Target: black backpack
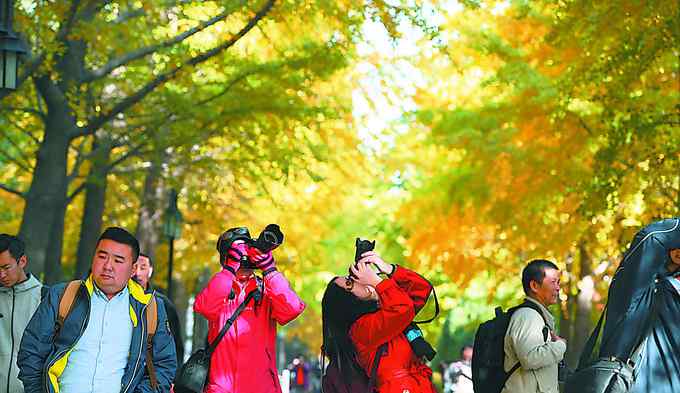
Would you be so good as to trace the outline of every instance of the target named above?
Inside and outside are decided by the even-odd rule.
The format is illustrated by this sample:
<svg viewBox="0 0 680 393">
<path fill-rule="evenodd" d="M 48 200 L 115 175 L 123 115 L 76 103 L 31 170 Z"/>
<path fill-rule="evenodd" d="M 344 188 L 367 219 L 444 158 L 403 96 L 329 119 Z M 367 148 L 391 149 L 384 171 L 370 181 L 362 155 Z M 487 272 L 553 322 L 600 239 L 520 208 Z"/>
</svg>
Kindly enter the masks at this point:
<svg viewBox="0 0 680 393">
<path fill-rule="evenodd" d="M 481 324 L 478 329 L 475 336 L 472 363 L 472 376 L 474 393 L 500 393 L 508 379 L 520 366 L 519 362 L 512 367 L 508 372 L 504 372 L 504 339 L 512 316 L 517 309 L 528 307 L 538 312 L 544 320 L 545 325 L 543 329 L 544 341 L 548 341 L 549 330 L 545 318 L 538 305 L 530 301 L 525 302 L 504 312 L 500 306 L 496 308 L 494 318 Z"/>
</svg>

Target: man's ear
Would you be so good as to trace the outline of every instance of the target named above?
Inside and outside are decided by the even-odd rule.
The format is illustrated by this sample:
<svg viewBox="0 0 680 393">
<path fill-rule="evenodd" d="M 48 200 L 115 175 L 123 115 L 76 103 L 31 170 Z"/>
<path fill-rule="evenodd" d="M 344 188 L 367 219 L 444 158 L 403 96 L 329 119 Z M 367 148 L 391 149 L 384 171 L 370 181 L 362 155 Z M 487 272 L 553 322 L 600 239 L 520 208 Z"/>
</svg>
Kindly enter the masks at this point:
<svg viewBox="0 0 680 393">
<path fill-rule="evenodd" d="M 25 269 L 27 265 L 28 261 L 27 257 L 25 254 L 21 256 L 17 262 L 18 265 L 23 269 Z"/>
<path fill-rule="evenodd" d="M 540 286 L 540 285 L 537 281 L 533 280 L 530 280 L 529 282 L 529 286 L 531 290 L 532 293 L 537 293 Z"/>
</svg>

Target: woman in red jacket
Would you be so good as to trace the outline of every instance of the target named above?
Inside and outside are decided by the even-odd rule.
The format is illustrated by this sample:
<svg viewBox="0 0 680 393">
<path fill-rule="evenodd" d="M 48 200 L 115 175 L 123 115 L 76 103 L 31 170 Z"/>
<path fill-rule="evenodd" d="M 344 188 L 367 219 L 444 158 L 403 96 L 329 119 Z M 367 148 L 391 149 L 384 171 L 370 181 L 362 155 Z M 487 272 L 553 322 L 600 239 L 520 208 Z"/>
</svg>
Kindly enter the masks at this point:
<svg viewBox="0 0 680 393">
<path fill-rule="evenodd" d="M 400 266 L 387 264 L 373 251 L 363 254 L 359 262 L 350 268 L 352 275 L 345 277 L 336 277 L 328 285 L 322 301 L 323 335 L 323 352 L 329 357 L 331 365 L 335 364 L 340 371 L 343 382 L 353 381 L 358 368 L 370 377 L 375 357 L 382 344 L 386 345 L 376 371 L 374 383 L 377 393 L 435 393 L 431 380 L 432 370 L 416 356 L 403 332 L 426 302 L 432 288 L 431 284 L 416 273 Z M 388 276 L 384 280 L 370 267 L 371 263 Z"/>
</svg>

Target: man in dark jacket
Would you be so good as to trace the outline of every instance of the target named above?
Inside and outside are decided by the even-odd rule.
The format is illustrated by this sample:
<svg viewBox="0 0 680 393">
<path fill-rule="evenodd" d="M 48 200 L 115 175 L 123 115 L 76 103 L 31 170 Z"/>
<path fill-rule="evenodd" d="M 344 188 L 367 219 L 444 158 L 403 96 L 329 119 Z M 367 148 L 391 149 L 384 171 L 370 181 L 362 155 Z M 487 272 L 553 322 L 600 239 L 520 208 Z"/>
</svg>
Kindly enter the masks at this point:
<svg viewBox="0 0 680 393">
<path fill-rule="evenodd" d="M 170 329 L 173 335 L 177 357 L 177 364 L 181 365 L 183 362 L 184 353 L 181 324 L 175 305 L 167 296 L 157 290 L 155 294 L 163 303 L 165 307 L 168 319 Z M 134 267 L 133 279 L 139 283 L 144 289 L 146 293 L 154 293 L 153 285 L 151 285 L 151 279 L 153 272 L 153 262 L 151 258 L 144 254 L 140 254 Z"/>
<path fill-rule="evenodd" d="M 0 388 L 0 393 L 20 393 L 24 391 L 22 383 L 18 378 L 19 369 L 16 363 L 16 358 L 19 348 L 20 340 L 29 321 L 40 303 L 42 285 L 32 274 L 24 272 L 28 262 L 25 252 L 25 243 L 15 236 L 0 233 Z"/>
<path fill-rule="evenodd" d="M 627 359 L 636 353 L 638 346 L 642 345 L 639 355 L 631 359 L 636 366 L 637 379 L 631 393 L 675 393 L 680 391 L 680 283 L 678 279 L 680 272 L 680 218 L 672 218 L 655 222 L 645 227 L 637 233 L 617 270 L 610 287 L 604 331 L 599 356 Z"/>
<path fill-rule="evenodd" d="M 27 392 L 38 393 L 66 392 L 71 393 L 135 393 L 168 392 L 175 373 L 176 359 L 173 338 L 167 327 L 165 310 L 161 302 L 157 302 L 157 328 L 154 336 L 148 336 L 147 313 L 154 297 L 145 293 L 139 284 L 131 280 L 133 265 L 139 254 L 139 243 L 130 233 L 120 228 L 113 227 L 105 230 L 98 240 L 90 275 L 85 281 L 80 282 L 74 302 L 61 327 L 57 327 L 60 299 L 66 288 L 65 284 L 55 285 L 48 293 L 31 320 L 23 336 L 18 356 L 19 376 Z M 146 363 L 150 359 L 152 366 Z"/>
</svg>

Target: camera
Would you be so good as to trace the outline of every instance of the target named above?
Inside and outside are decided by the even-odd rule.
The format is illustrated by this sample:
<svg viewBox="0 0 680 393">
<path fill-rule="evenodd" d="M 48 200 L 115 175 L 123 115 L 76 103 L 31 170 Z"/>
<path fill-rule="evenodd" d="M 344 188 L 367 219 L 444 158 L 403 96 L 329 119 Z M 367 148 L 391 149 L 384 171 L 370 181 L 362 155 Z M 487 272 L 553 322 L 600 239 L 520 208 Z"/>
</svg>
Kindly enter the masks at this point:
<svg viewBox="0 0 680 393">
<path fill-rule="evenodd" d="M 224 232 L 218 239 L 216 248 L 220 255 L 220 260 L 224 261 L 225 256 L 233 243 L 240 240 L 246 243 L 248 247 L 253 247 L 263 253 L 267 253 L 281 245 L 284 239 L 284 235 L 277 224 L 268 224 L 256 239 L 251 238 L 249 231 L 246 227 L 239 227 L 231 228 Z M 241 265 L 247 268 L 254 268 L 254 265 L 248 260 L 247 255 L 241 255 Z"/>
<path fill-rule="evenodd" d="M 375 244 L 375 240 L 371 241 L 367 240 L 364 240 L 360 238 L 356 238 L 355 245 L 355 255 L 354 262 L 355 260 L 354 267 L 361 258 L 361 255 L 366 252 L 374 250 Z M 350 277 L 356 278 L 350 267 L 348 272 Z"/>
<path fill-rule="evenodd" d="M 375 240 L 371 241 L 367 240 L 364 240 L 360 238 L 356 238 L 355 245 L 355 263 L 359 261 L 361 259 L 361 255 L 366 252 L 371 251 L 373 251 L 375 246 Z"/>
</svg>

